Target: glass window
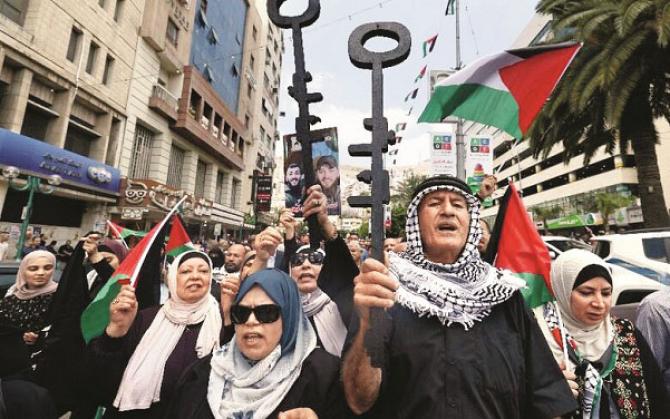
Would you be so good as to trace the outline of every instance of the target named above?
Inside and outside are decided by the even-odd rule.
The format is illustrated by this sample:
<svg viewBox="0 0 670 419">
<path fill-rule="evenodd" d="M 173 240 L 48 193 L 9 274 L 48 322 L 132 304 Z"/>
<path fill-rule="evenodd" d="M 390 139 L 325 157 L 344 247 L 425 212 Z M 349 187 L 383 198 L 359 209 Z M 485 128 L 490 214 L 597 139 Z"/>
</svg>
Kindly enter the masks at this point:
<svg viewBox="0 0 670 419">
<path fill-rule="evenodd" d="M 194 195 L 200 197 L 204 197 L 205 188 L 206 174 L 207 166 L 205 162 L 198 160 L 196 172 L 196 181 Z"/>
<path fill-rule="evenodd" d="M 594 253 L 603 259 L 608 257 L 610 253 L 610 241 L 598 240 L 595 242 L 594 249 Z"/>
<path fill-rule="evenodd" d="M 642 239 L 643 250 L 646 257 L 660 262 L 666 263 L 670 263 L 670 237 L 660 237 L 656 238 Z"/>
<path fill-rule="evenodd" d="M 178 45 L 179 30 L 177 26 L 174 22 L 173 20 L 168 18 L 168 20 L 166 30 L 166 41 L 173 45 L 175 47 L 179 46 Z"/>
<path fill-rule="evenodd" d="M 86 72 L 92 75 L 95 69 L 95 65 L 97 58 L 99 47 L 95 42 L 91 42 L 90 45 L 87 61 L 86 68 Z"/>
<path fill-rule="evenodd" d="M 102 82 L 106 85 L 110 84 L 114 63 L 115 62 L 114 58 L 109 55 L 107 55 L 105 62 L 105 66 L 103 74 Z"/>
<path fill-rule="evenodd" d="M 78 51 L 82 35 L 81 31 L 74 26 L 71 31 L 70 36 L 67 53 L 66 57 L 69 61 L 74 62 Z"/>
<path fill-rule="evenodd" d="M 147 179 L 149 176 L 149 172 L 151 160 L 151 151 L 153 143 L 153 133 L 146 128 L 140 125 L 136 125 L 135 137 L 135 141 L 131 158 L 131 162 L 129 172 L 129 177 L 137 179 Z"/>
<path fill-rule="evenodd" d="M 217 177 L 215 193 L 215 202 L 220 204 L 224 204 L 223 199 L 224 201 L 224 191 L 225 173 L 220 171 L 217 172 Z"/>
<path fill-rule="evenodd" d="M 115 9 L 114 14 L 114 21 L 119 22 L 122 17 L 125 5 L 125 0 L 117 0 Z"/>
<path fill-rule="evenodd" d="M 23 15 L 27 7 L 27 0 L 0 0 L 0 13 L 11 20 L 20 25 L 22 25 Z"/>
<path fill-rule="evenodd" d="M 172 144 L 168 170 L 167 185 L 177 189 L 181 189 L 181 183 L 183 170 L 183 166 L 185 158 L 185 151 L 173 145 Z"/>
<path fill-rule="evenodd" d="M 241 193 L 241 181 L 237 179 L 233 179 L 232 185 L 231 198 L 231 207 L 235 209 L 239 209 L 239 201 Z"/>
</svg>

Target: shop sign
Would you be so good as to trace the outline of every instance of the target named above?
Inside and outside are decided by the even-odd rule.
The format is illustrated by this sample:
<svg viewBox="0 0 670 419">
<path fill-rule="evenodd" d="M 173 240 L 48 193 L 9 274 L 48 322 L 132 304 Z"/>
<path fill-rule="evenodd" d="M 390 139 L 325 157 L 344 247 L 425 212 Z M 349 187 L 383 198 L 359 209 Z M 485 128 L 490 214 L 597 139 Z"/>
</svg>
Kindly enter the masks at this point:
<svg viewBox="0 0 670 419">
<path fill-rule="evenodd" d="M 579 227 L 598 225 L 603 224 L 602 216 L 598 213 L 590 213 L 586 214 L 575 214 L 547 221 L 547 229 L 559 229 Z"/>
<path fill-rule="evenodd" d="M 0 127 L 0 166 L 16 166 L 22 173 L 46 178 L 52 175 L 60 175 L 64 184 L 70 184 L 88 189 L 115 195 L 119 195 L 120 183 L 120 173 L 118 169 L 104 164 L 92 159 L 29 137 L 17 134 Z"/>
<path fill-rule="evenodd" d="M 256 212 L 268 212 L 271 210 L 272 192 L 273 185 L 272 184 L 273 179 L 272 176 L 256 176 L 256 199 L 255 203 L 256 207 Z"/>
<path fill-rule="evenodd" d="M 121 220 L 141 220 L 144 214 L 148 211 L 143 208 L 123 207 L 121 213 Z"/>
<path fill-rule="evenodd" d="M 187 198 L 182 205 L 183 213 L 189 216 L 194 216 L 206 218 L 210 217 L 212 213 L 212 202 L 201 198 L 197 198 L 192 195 L 187 194 L 182 190 L 176 190 L 154 181 L 148 180 L 136 181 L 129 179 L 122 180 L 122 190 L 121 205 L 138 206 L 142 206 L 148 208 L 154 207 L 167 212 L 173 208 L 182 197 L 186 196 Z"/>
</svg>

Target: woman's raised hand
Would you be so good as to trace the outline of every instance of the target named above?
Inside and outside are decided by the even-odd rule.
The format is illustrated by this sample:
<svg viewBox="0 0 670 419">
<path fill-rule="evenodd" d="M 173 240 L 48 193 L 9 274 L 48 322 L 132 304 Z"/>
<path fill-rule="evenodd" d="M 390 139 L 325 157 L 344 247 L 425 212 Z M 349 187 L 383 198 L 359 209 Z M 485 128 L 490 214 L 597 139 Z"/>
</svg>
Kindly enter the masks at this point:
<svg viewBox="0 0 670 419">
<path fill-rule="evenodd" d="M 107 336 L 117 338 L 125 336 L 130 328 L 137 314 L 138 306 L 134 288 L 129 285 L 123 285 L 120 292 L 110 305 L 110 322 L 106 329 Z"/>
</svg>

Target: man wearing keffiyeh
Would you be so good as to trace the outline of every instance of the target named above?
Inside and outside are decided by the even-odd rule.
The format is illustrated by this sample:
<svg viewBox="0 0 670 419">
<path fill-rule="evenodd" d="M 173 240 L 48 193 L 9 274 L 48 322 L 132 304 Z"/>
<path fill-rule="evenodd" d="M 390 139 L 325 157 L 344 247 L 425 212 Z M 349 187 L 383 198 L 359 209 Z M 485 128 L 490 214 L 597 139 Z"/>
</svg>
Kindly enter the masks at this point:
<svg viewBox="0 0 670 419">
<path fill-rule="evenodd" d="M 343 379 L 347 401 L 354 412 L 380 418 L 551 418 L 573 411 L 576 404 L 537 326 L 518 291 L 524 284 L 509 273 L 498 270 L 481 260 L 477 248 L 481 235 L 479 220 L 479 201 L 466 184 L 453 176 L 438 176 L 426 180 L 418 186 L 408 207 L 406 228 L 407 250 L 401 254 L 389 253 L 388 266 L 370 259 L 363 262 L 354 293 L 354 302 L 358 316 L 351 324 L 345 348 Z M 375 366 L 366 350 L 365 337 L 370 327 L 380 327 L 377 331 L 383 338 L 383 354 L 374 354 Z M 369 308 L 385 308 L 390 321 L 370 325 Z"/>
</svg>

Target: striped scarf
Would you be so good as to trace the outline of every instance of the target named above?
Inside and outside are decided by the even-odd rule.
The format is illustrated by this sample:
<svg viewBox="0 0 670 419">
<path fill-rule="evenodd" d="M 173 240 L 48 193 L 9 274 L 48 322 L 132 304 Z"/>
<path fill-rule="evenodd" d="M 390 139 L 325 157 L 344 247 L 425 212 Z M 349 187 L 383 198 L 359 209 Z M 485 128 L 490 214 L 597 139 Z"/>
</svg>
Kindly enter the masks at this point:
<svg viewBox="0 0 670 419">
<path fill-rule="evenodd" d="M 389 257 L 391 275 L 401 284 L 395 296 L 399 304 L 409 309 L 420 316 L 433 316 L 438 318 L 441 323 L 449 326 L 454 323 L 462 324 L 466 330 L 489 315 L 493 307 L 507 300 L 519 289 L 525 285 L 524 281 L 508 273 L 494 268 L 481 259 L 477 247 L 482 235 L 479 219 L 479 202 L 476 197 L 450 185 L 436 185 L 423 190 L 414 197 L 408 207 L 406 228 L 407 244 L 407 251 L 398 255 L 392 253 Z M 434 263 L 425 258 L 420 233 L 418 210 L 421 200 L 429 194 L 439 190 L 446 190 L 463 195 L 467 202 L 470 218 L 467 242 L 456 261 L 451 264 Z"/>
</svg>

